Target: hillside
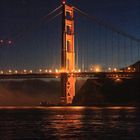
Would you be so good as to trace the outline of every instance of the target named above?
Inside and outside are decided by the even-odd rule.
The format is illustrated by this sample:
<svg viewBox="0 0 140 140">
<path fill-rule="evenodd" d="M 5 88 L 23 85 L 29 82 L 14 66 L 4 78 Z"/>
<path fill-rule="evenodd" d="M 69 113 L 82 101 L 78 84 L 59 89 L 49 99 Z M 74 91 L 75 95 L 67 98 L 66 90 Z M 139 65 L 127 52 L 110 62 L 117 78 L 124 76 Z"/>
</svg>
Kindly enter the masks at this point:
<svg viewBox="0 0 140 140">
<path fill-rule="evenodd" d="M 140 79 L 127 79 L 117 82 L 115 80 L 107 79 L 90 79 L 86 81 L 86 82 L 79 91 L 76 95 L 74 99 L 73 104 L 80 105 L 114 105 L 123 105 L 132 104 L 130 105 L 138 104 L 140 101 Z"/>
</svg>

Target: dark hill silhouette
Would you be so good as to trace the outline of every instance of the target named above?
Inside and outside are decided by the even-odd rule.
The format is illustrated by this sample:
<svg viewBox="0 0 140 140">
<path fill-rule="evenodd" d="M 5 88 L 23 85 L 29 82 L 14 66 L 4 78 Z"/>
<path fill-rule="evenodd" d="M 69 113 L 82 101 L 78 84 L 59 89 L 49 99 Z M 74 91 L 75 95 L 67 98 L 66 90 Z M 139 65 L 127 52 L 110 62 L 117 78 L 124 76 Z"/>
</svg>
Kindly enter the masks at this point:
<svg viewBox="0 0 140 140">
<path fill-rule="evenodd" d="M 130 67 L 135 68 L 136 71 L 139 72 L 140 72 L 140 61 L 137 61 L 137 62 L 130 66 Z"/>
<path fill-rule="evenodd" d="M 140 72 L 140 61 L 137 61 L 137 62 L 127 67 L 123 68 L 122 69 L 122 70 L 127 71 L 128 71 L 128 67 L 132 68 L 130 70 L 131 72 L 131 70 L 136 72 Z"/>
<path fill-rule="evenodd" d="M 76 95 L 74 99 L 73 104 L 80 105 L 119 105 L 129 105 L 127 104 L 133 105 L 138 104 L 140 101 L 140 79 L 126 79 L 121 81 L 117 81 L 109 79 L 90 79 L 86 81 L 86 82 L 79 91 Z"/>
</svg>

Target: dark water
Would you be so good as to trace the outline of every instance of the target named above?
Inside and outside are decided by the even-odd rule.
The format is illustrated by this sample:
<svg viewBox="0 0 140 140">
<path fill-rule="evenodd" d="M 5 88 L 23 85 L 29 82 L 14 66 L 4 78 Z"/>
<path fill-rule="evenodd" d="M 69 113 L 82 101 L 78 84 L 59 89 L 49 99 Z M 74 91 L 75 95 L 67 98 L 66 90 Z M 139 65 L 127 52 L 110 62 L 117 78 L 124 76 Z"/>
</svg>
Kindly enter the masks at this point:
<svg viewBox="0 0 140 140">
<path fill-rule="evenodd" d="M 0 140 L 43 140 L 48 139 L 53 140 L 57 139 L 68 140 L 68 139 L 73 140 L 77 139 L 82 140 L 136 140 L 140 140 L 140 113 L 138 108 L 130 107 L 108 107 L 104 108 L 92 107 L 48 107 L 44 108 L 36 107 L 32 108 L 28 107 L 16 108 L 12 107 L 4 108 L 0 107 Z"/>
</svg>

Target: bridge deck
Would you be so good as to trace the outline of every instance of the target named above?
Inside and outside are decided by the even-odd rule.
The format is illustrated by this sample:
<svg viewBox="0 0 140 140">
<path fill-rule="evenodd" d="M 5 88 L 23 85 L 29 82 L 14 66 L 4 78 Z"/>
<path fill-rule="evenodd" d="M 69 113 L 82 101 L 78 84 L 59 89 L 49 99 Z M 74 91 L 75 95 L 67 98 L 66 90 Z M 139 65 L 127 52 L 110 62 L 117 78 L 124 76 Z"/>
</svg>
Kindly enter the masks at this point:
<svg viewBox="0 0 140 140">
<path fill-rule="evenodd" d="M 0 79 L 28 79 L 43 78 L 60 78 L 62 74 L 66 74 L 66 75 L 70 76 L 70 75 L 74 77 L 88 78 L 92 77 L 90 78 L 136 78 L 140 77 L 140 72 L 79 72 L 75 73 L 35 73 L 19 74 L 0 74 Z"/>
</svg>

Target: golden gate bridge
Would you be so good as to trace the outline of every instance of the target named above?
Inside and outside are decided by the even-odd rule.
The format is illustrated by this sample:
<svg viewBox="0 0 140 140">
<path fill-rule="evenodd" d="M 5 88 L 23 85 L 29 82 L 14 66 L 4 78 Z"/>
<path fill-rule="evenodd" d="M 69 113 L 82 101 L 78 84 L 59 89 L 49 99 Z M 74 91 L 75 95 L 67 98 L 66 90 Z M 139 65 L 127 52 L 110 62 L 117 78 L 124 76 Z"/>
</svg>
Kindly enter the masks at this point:
<svg viewBox="0 0 140 140">
<path fill-rule="evenodd" d="M 44 59 L 46 65 L 45 68 L 38 68 L 32 69 L 28 68 L 23 70 L 16 69 L 9 69 L 9 70 L 1 68 L 0 73 L 0 79 L 23 79 L 46 78 L 61 78 L 61 87 L 62 91 L 61 104 L 71 104 L 74 96 L 75 96 L 75 82 L 77 77 L 88 78 L 112 78 L 116 79 L 131 78 L 140 77 L 140 71 L 130 65 L 139 60 L 140 56 L 140 40 L 136 38 L 129 34 L 117 29 L 110 24 L 106 23 L 94 16 L 91 16 L 79 9 L 71 5 L 67 5 L 65 1 L 62 1 L 62 5 L 61 5 L 39 20 L 44 24 L 43 26 L 47 24 L 44 28 L 48 28 L 48 34 L 46 34 L 42 31 L 41 34 L 44 33 L 44 43 L 49 49 L 44 53 L 47 57 L 48 61 Z M 29 26 L 26 29 L 19 33 L 14 36 L 15 42 L 22 39 L 26 33 L 30 31 Z M 0 46 L 5 44 L 4 40 L 0 40 Z M 12 41 L 8 40 L 8 45 L 12 45 Z M 55 26 L 52 32 L 51 28 L 53 24 Z M 62 28 L 56 28 L 60 26 Z M 37 28 L 35 26 L 35 31 Z"/>
</svg>

